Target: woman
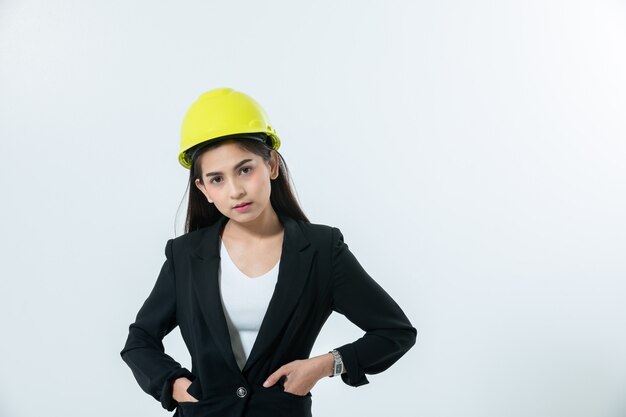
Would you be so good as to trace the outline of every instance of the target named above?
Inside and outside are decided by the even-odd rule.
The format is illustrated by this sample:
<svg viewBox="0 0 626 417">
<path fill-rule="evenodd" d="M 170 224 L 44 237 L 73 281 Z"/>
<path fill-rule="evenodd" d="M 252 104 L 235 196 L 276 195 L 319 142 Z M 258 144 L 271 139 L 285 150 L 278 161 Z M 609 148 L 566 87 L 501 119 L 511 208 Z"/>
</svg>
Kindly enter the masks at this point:
<svg viewBox="0 0 626 417">
<path fill-rule="evenodd" d="M 312 388 L 321 378 L 339 375 L 345 384 L 356 387 L 370 382 L 365 375 L 385 371 L 415 344 L 416 330 L 398 305 L 364 270 L 349 249 L 339 228 L 309 222 L 292 193 L 286 163 L 278 152 L 280 140 L 260 105 L 244 93 L 224 88 L 205 92 L 189 109 L 183 123 L 179 162 L 190 171 L 190 190 L 185 235 L 166 241 L 166 259 L 154 287 L 131 325 L 121 356 L 131 369 L 140 387 L 177 416 L 235 416 L 242 417 L 311 416 Z M 315 340 L 331 311 L 339 312 L 366 332 L 363 337 L 318 356 L 308 358 Z M 192 372 L 185 368 L 164 352 L 162 340 L 175 326 L 180 326 L 181 334 L 191 356 Z"/>
</svg>

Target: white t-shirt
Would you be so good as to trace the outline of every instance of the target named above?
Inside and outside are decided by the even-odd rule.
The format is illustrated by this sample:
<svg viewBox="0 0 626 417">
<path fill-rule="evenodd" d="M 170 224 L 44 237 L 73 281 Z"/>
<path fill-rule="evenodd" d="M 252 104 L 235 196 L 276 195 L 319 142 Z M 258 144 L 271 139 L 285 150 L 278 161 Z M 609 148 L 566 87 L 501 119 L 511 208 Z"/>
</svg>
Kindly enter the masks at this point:
<svg viewBox="0 0 626 417">
<path fill-rule="evenodd" d="M 270 271 L 258 277 L 250 278 L 238 269 L 230 257 L 221 239 L 219 239 L 221 261 L 218 275 L 222 301 L 231 340 L 231 346 L 236 360 L 240 369 L 243 368 L 251 351 L 275 288 L 277 282 L 280 259 Z"/>
</svg>

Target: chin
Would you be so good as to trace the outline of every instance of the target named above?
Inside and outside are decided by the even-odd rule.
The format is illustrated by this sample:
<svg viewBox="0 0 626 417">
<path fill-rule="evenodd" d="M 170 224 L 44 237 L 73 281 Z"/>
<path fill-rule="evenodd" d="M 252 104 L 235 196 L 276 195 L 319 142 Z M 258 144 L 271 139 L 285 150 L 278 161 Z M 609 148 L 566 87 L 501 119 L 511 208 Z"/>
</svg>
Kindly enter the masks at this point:
<svg viewBox="0 0 626 417">
<path fill-rule="evenodd" d="M 238 221 L 240 223 L 247 223 L 256 220 L 260 215 L 260 213 L 256 212 L 237 213 L 234 209 L 230 216 L 226 216 L 228 217 L 234 221 Z"/>
</svg>

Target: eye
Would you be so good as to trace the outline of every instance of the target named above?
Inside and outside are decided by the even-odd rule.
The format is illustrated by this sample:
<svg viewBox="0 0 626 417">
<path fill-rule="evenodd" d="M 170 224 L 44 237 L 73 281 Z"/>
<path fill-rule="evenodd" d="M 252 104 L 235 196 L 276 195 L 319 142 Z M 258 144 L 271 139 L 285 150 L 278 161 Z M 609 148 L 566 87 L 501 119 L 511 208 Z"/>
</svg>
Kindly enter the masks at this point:
<svg viewBox="0 0 626 417">
<path fill-rule="evenodd" d="M 245 166 L 247 167 L 243 167 L 239 170 L 242 171 L 245 169 L 246 169 L 250 170 L 248 171 L 249 173 L 252 169 L 252 167 L 249 167 Z"/>
<path fill-rule="evenodd" d="M 214 184 L 216 183 L 214 182 L 216 178 L 222 178 L 218 176 L 216 176 L 212 178 L 209 182 L 209 183 Z"/>
</svg>

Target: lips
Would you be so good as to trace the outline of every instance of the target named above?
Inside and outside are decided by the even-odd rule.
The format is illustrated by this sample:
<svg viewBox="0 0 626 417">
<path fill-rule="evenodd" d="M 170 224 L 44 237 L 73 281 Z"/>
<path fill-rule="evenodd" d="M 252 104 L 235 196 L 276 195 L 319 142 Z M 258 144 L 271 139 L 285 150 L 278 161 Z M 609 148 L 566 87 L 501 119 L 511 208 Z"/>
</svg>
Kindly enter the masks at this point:
<svg viewBox="0 0 626 417">
<path fill-rule="evenodd" d="M 245 202 L 247 203 L 242 203 L 237 205 L 232 208 L 235 208 L 242 207 L 246 205 L 251 204 L 250 202 Z"/>
</svg>

